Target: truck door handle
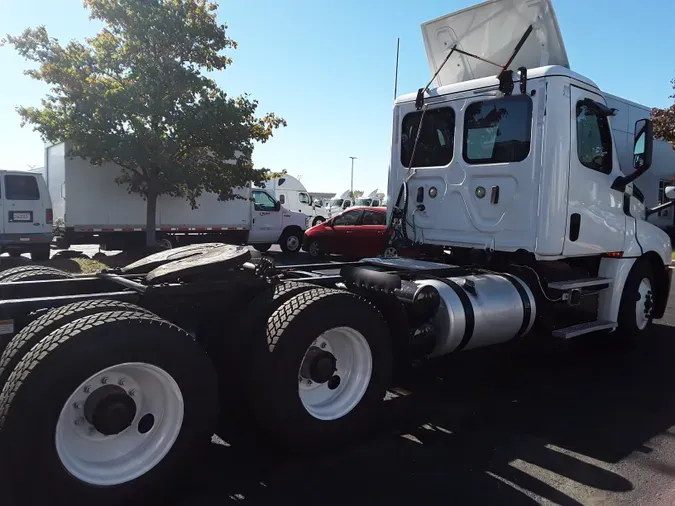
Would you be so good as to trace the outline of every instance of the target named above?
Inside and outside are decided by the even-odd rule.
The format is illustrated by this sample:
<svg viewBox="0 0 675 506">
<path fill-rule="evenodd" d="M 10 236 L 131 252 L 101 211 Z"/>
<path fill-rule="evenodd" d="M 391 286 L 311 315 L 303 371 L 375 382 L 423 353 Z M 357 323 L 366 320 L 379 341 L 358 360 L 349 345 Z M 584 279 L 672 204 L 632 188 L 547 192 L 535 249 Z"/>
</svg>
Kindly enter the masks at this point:
<svg viewBox="0 0 675 506">
<path fill-rule="evenodd" d="M 493 204 L 497 204 L 499 200 L 499 187 L 500 186 L 496 185 L 491 187 L 491 195 L 490 202 Z"/>
</svg>

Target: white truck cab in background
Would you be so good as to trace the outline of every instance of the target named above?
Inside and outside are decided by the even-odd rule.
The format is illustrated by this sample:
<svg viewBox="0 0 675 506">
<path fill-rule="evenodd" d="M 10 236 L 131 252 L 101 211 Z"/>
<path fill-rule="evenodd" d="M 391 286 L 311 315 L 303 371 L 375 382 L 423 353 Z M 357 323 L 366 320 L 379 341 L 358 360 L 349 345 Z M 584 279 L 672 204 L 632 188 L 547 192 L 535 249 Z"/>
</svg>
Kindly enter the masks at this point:
<svg viewBox="0 0 675 506">
<path fill-rule="evenodd" d="M 354 202 L 351 197 L 351 193 L 348 189 L 339 196 L 334 197 L 328 201 L 324 209 L 324 213 L 326 214 L 328 218 L 340 213 L 346 209 L 353 206 Z"/>
<path fill-rule="evenodd" d="M 46 183 L 42 175 L 34 172 L 3 170 L 0 173 L 0 210 L 2 217 L 0 221 L 0 252 L 7 252 L 11 256 L 18 256 L 24 253 L 30 253 L 33 260 L 42 261 L 49 259 L 53 234 L 53 218 L 52 203 Z"/>
<path fill-rule="evenodd" d="M 321 207 L 312 202 L 311 196 L 299 179 L 289 175 L 284 175 L 278 178 L 275 178 L 265 183 L 265 189 L 270 190 L 283 207 L 289 210 L 302 213 L 306 215 L 310 218 L 309 225 L 313 226 L 326 220 L 326 216 Z"/>
<path fill-rule="evenodd" d="M 576 310 L 576 319 L 564 316 L 565 326 L 554 329 L 554 334 L 567 338 L 600 330 L 641 332 L 652 319 L 663 316 L 671 282 L 671 241 L 665 232 L 645 219 L 651 214 L 633 182 L 655 163 L 651 124 L 647 109 L 614 96 L 609 100 L 592 80 L 571 70 L 550 0 L 498 0 L 483 3 L 423 24 L 422 31 L 435 89 L 424 88 L 396 99 L 388 192 L 388 214 L 395 224 L 393 242 L 407 246 L 418 244 L 450 249 L 457 265 L 487 265 L 492 269 L 516 272 L 538 296 L 539 317 L 561 314 L 560 305 Z M 675 167 L 675 152 L 670 150 L 670 164 Z M 675 188 L 669 187 L 666 196 L 675 197 Z M 492 62 L 510 65 L 504 71 Z"/>
<path fill-rule="evenodd" d="M 382 205 L 385 197 L 384 193 L 380 193 L 380 192 L 376 189 L 366 196 L 355 199 L 355 205 L 359 206 L 378 207 Z"/>
</svg>

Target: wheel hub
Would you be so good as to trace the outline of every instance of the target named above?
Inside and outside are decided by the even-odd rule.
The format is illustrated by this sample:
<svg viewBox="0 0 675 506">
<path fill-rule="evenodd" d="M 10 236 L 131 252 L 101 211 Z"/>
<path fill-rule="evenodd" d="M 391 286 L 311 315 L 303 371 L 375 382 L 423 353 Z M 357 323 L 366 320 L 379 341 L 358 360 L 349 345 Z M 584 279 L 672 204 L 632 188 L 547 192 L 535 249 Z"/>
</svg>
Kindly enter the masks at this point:
<svg viewBox="0 0 675 506">
<path fill-rule="evenodd" d="M 326 383 L 332 378 L 334 373 L 337 369 L 337 362 L 335 356 L 329 352 L 317 347 L 311 347 L 308 351 L 302 364 L 301 371 L 302 376 L 311 380 L 316 383 Z"/>
<path fill-rule="evenodd" d="M 87 399 L 84 406 L 84 414 L 87 421 L 100 433 L 107 436 L 118 434 L 130 427 L 136 417 L 137 409 L 136 404 L 122 387 L 115 385 L 105 385 L 93 391 Z"/>
</svg>

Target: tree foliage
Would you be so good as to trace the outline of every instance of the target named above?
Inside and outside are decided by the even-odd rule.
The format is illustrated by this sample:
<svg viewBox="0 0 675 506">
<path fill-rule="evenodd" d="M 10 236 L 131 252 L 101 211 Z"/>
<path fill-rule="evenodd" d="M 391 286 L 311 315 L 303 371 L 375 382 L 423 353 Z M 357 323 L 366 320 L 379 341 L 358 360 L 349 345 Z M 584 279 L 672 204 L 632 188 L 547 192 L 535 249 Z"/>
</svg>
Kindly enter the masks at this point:
<svg viewBox="0 0 675 506">
<path fill-rule="evenodd" d="M 669 142 L 675 150 L 675 93 L 668 98 L 674 99 L 674 103 L 670 107 L 662 109 L 656 108 L 652 109 L 652 118 L 654 126 L 654 135 L 658 138 Z M 675 78 L 671 82 L 673 88 L 675 91 Z"/>
<path fill-rule="evenodd" d="M 87 158 L 95 167 L 111 161 L 123 168 L 117 182 L 126 186 L 129 192 L 141 194 L 147 201 L 148 243 L 154 242 L 156 199 L 162 194 L 186 198 L 195 208 L 197 199 L 203 191 L 218 192 L 222 199 L 236 198 L 231 189 L 250 183 L 259 184 L 273 175 L 266 169 L 254 168 L 250 160 L 255 142 L 266 142 L 278 127 L 286 125 L 285 121 L 272 113 L 257 118 L 258 103 L 247 96 L 230 97 L 204 72 L 223 71 L 233 62 L 223 51 L 236 49 L 237 43 L 226 35 L 227 26 L 216 20 L 217 4 L 206 0 L 84 0 L 84 6 L 90 10 L 90 18 L 102 21 L 105 25 L 97 35 L 82 42 L 71 41 L 64 45 L 49 36 L 45 26 L 27 29 L 20 35 L 6 38 L 24 58 L 39 64 L 25 74 L 51 85 L 50 92 L 42 101 L 40 107 L 18 107 L 23 125 L 31 124 L 47 143 L 69 141 L 69 155 Z"/>
</svg>

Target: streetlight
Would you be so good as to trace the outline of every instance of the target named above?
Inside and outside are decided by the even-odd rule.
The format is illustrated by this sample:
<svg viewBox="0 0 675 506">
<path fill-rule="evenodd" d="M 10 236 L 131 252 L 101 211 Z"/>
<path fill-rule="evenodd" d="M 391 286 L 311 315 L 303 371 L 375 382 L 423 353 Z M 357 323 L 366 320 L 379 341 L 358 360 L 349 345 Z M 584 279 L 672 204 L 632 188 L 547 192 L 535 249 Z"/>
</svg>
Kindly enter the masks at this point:
<svg viewBox="0 0 675 506">
<path fill-rule="evenodd" d="M 351 178 L 350 191 L 350 195 L 353 199 L 354 197 L 353 186 L 354 166 L 354 160 L 358 157 L 350 156 L 351 162 Z"/>
</svg>

